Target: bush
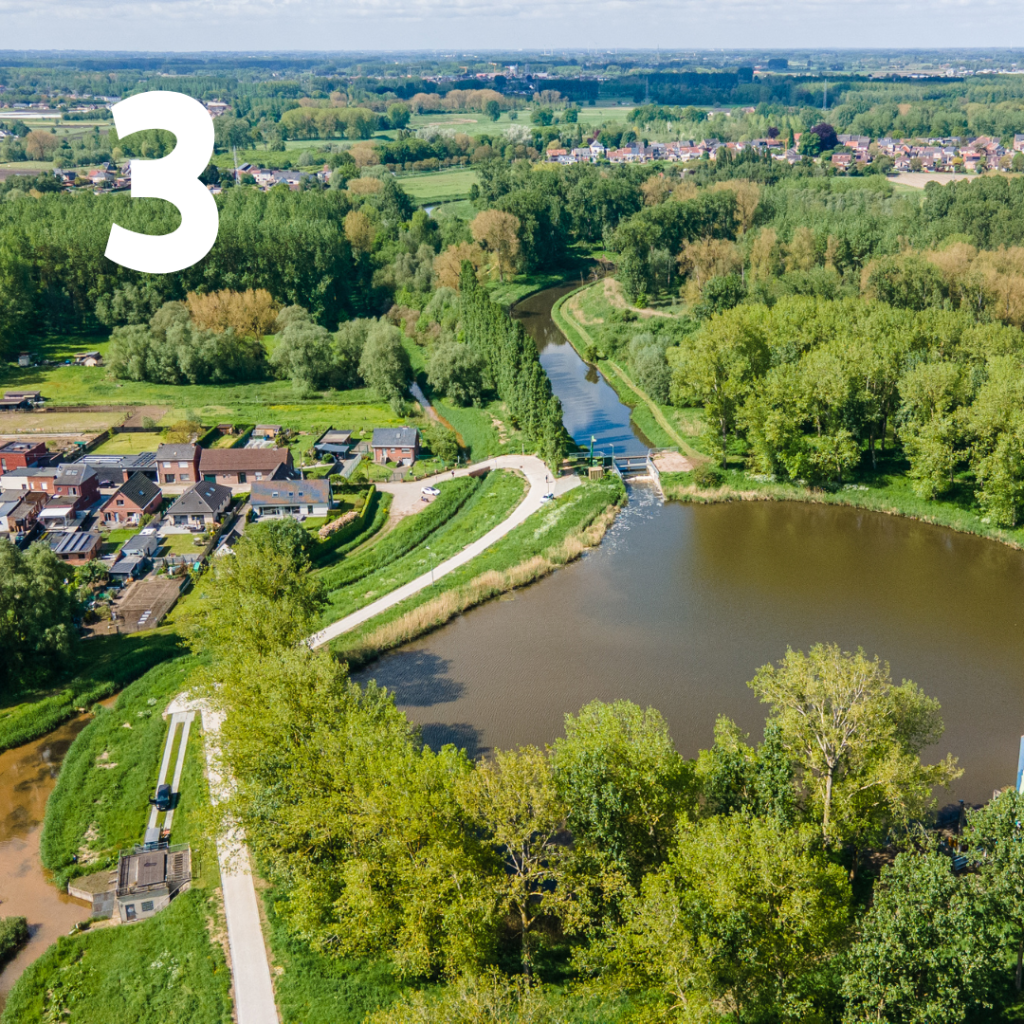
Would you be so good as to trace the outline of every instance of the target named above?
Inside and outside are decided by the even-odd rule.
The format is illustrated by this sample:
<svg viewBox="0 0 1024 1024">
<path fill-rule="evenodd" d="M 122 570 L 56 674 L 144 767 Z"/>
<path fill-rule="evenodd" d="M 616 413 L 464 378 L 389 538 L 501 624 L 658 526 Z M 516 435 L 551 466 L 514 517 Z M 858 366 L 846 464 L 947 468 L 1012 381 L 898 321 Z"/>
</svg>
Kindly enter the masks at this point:
<svg viewBox="0 0 1024 1024">
<path fill-rule="evenodd" d="M 26 917 L 5 917 L 0 919 L 0 967 L 15 956 L 19 949 L 29 940 L 29 934 Z"/>
<path fill-rule="evenodd" d="M 710 463 L 702 463 L 693 470 L 693 480 L 699 487 L 707 489 L 720 487 L 724 482 L 725 476 L 722 470 Z"/>
<path fill-rule="evenodd" d="M 376 513 L 381 501 L 381 493 L 371 484 L 367 491 L 362 509 L 357 517 L 351 522 L 335 531 L 322 541 L 318 541 L 311 552 L 311 561 L 315 567 L 322 566 L 336 557 L 339 549 L 350 544 L 354 539 L 359 538 L 360 542 L 365 539 L 362 535 L 376 522 Z M 384 513 L 385 519 L 387 512 L 386 507 Z"/>
</svg>

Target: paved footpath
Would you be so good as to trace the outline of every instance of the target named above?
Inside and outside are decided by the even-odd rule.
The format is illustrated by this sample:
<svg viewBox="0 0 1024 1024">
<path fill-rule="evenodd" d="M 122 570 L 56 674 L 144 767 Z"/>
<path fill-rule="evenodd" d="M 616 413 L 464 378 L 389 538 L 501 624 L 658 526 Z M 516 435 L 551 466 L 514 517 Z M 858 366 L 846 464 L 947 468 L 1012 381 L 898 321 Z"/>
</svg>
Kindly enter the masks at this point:
<svg viewBox="0 0 1024 1024">
<path fill-rule="evenodd" d="M 436 566 L 432 572 L 428 572 L 370 604 L 330 625 L 309 638 L 309 647 L 316 648 L 369 620 L 417 593 L 471 560 L 519 525 L 540 508 L 544 493 L 564 494 L 579 483 L 579 478 L 574 475 L 554 479 L 545 463 L 535 456 L 504 455 L 455 471 L 454 476 L 466 476 L 483 468 L 520 470 L 531 486 L 525 498 L 504 521 L 454 556 Z M 377 485 L 394 495 L 393 508 L 405 509 L 408 514 L 421 502 L 422 487 L 453 477 L 450 472 L 414 482 Z"/>
<path fill-rule="evenodd" d="M 279 1024 L 268 958 L 262 932 L 258 903 L 247 849 L 242 830 L 234 826 L 218 840 L 217 846 L 231 959 L 236 1024 Z M 220 803 L 231 794 L 232 781 L 222 774 L 219 762 L 219 734 L 224 714 L 213 710 L 202 700 L 191 700 L 186 693 L 173 700 L 164 713 L 173 715 L 189 710 L 202 712 L 208 777 L 212 803 Z"/>
</svg>

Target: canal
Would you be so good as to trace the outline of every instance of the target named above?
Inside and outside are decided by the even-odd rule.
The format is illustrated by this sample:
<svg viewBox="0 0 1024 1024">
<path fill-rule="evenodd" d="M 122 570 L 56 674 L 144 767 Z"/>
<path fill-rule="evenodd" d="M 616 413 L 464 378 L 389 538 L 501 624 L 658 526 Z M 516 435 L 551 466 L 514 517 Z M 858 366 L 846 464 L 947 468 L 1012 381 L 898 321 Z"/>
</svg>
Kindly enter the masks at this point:
<svg viewBox="0 0 1024 1024">
<path fill-rule="evenodd" d="M 655 489 L 640 484 L 599 549 L 529 588 L 466 613 L 441 629 L 382 658 L 358 674 L 388 686 L 431 744 L 454 742 L 474 752 L 526 743 L 547 744 L 561 733 L 563 715 L 594 699 L 626 698 L 664 712 L 679 750 L 689 758 L 711 743 L 715 718 L 724 713 L 758 737 L 765 713 L 746 685 L 759 666 L 824 640 L 886 659 L 896 682 L 907 677 L 941 701 L 947 733 L 930 755 L 954 754 L 967 771 L 947 799 L 986 800 L 995 788 L 1013 783 L 1024 711 L 1024 553 L 988 541 L 909 520 L 847 508 L 796 503 L 737 503 L 703 506 L 664 503 Z M 614 392 L 566 343 L 549 316 L 560 290 L 551 289 L 525 300 L 517 311 L 539 346 L 541 359 L 562 402 L 568 430 L 579 442 L 637 451 L 646 446 Z"/>
</svg>

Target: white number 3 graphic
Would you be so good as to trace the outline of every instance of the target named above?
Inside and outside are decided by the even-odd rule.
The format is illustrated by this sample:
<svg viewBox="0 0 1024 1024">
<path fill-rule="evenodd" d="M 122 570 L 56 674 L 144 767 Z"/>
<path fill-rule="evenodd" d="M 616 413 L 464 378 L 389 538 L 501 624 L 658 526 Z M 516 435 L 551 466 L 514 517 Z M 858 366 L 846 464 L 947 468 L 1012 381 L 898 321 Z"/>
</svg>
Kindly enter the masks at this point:
<svg viewBox="0 0 1024 1024">
<path fill-rule="evenodd" d="M 122 138 L 142 130 L 162 129 L 174 134 L 177 141 L 172 154 L 157 160 L 132 160 L 131 197 L 136 198 L 157 198 L 171 202 L 181 213 L 181 223 L 175 231 L 164 235 L 146 235 L 112 225 L 105 253 L 107 258 L 127 268 L 141 272 L 159 274 L 173 273 L 194 265 L 209 252 L 216 240 L 218 231 L 218 210 L 212 195 L 198 179 L 209 163 L 214 147 L 214 130 L 211 116 L 199 102 L 183 94 L 169 91 L 152 91 L 133 96 L 114 105 L 112 111 L 117 134 Z"/>
</svg>

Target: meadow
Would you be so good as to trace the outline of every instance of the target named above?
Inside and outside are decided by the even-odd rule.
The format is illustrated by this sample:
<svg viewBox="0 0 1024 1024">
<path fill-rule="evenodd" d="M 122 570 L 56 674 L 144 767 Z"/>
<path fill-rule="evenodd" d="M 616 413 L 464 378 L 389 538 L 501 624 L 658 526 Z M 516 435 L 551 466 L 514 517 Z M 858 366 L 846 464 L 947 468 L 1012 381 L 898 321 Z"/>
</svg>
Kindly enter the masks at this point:
<svg viewBox="0 0 1024 1024">
<path fill-rule="evenodd" d="M 478 174 L 474 169 L 461 169 L 408 174 L 399 177 L 400 186 L 414 201 L 422 205 L 438 204 L 468 198 L 471 186 L 479 182 Z"/>
</svg>

